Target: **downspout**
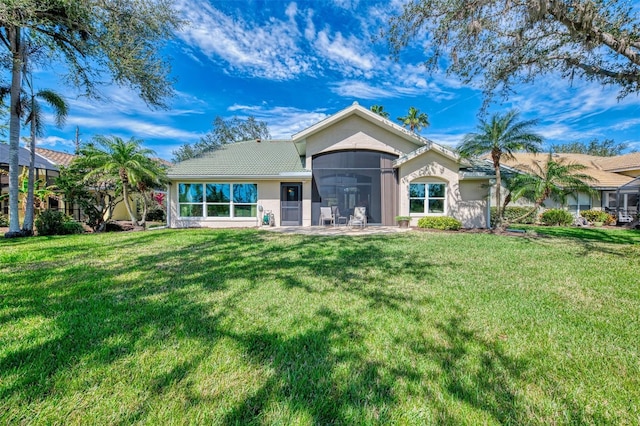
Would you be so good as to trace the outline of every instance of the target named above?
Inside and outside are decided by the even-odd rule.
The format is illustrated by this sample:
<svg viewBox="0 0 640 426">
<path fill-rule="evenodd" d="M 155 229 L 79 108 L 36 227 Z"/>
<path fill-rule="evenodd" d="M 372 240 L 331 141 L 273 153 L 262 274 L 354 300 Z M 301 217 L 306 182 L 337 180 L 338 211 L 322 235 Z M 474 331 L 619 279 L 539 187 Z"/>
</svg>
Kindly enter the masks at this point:
<svg viewBox="0 0 640 426">
<path fill-rule="evenodd" d="M 166 227 L 168 228 L 172 228 L 171 221 L 172 217 L 171 213 L 172 209 L 172 198 L 171 189 L 171 185 L 170 181 L 167 185 L 167 198 L 166 202 L 167 204 L 166 209 L 167 207 L 166 216 Z"/>
</svg>

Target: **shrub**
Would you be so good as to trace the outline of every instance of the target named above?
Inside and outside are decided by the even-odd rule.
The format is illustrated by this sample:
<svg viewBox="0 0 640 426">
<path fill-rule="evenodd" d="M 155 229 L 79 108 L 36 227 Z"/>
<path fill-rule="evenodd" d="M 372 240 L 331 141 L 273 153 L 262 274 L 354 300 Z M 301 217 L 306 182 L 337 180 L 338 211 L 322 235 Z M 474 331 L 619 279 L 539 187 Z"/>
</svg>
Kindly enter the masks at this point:
<svg viewBox="0 0 640 426">
<path fill-rule="evenodd" d="M 54 210 L 45 210 L 35 219 L 35 226 L 39 236 L 56 235 L 62 235 L 83 233 L 84 229 L 80 223 L 73 220 L 62 212 Z"/>
<path fill-rule="evenodd" d="M 118 223 L 113 221 L 110 221 L 106 223 L 104 231 L 107 232 L 121 232 L 125 231 L 121 224 Z"/>
<path fill-rule="evenodd" d="M 84 233 L 84 228 L 81 223 L 73 220 L 69 220 L 62 223 L 61 235 L 62 234 L 66 235 L 75 234 L 80 234 Z"/>
<path fill-rule="evenodd" d="M 154 221 L 161 222 L 165 221 L 165 215 L 166 217 L 164 210 L 163 210 L 159 208 L 158 209 L 154 209 L 147 212 L 145 220 L 148 221 Z"/>
<path fill-rule="evenodd" d="M 431 229 L 448 230 L 459 230 L 462 225 L 460 221 L 451 217 L 445 216 L 430 216 L 426 217 L 423 217 L 418 220 L 418 227 L 423 228 Z"/>
<path fill-rule="evenodd" d="M 615 217 L 604 211 L 600 210 L 588 210 L 580 212 L 581 216 L 585 218 L 589 223 L 598 222 L 602 222 L 607 225 L 613 224 L 616 220 Z"/>
<path fill-rule="evenodd" d="M 504 209 L 503 216 L 509 223 L 530 224 L 534 224 L 536 220 L 536 212 L 532 211 L 532 207 L 509 206 Z M 497 208 L 492 206 L 490 210 L 491 218 L 491 226 L 494 227 L 497 223 Z M 531 214 L 517 221 L 514 220 L 523 216 L 531 211 Z"/>
<path fill-rule="evenodd" d="M 9 218 L 3 214 L 0 213 L 0 227 L 8 227 L 9 225 Z"/>
<path fill-rule="evenodd" d="M 567 226 L 572 224 L 574 220 L 573 215 L 567 211 L 562 209 L 548 209 L 541 214 L 540 220 L 544 225 L 553 226 Z"/>
<path fill-rule="evenodd" d="M 62 225 L 64 221 L 64 213 L 60 211 L 50 210 L 45 210 L 36 218 L 35 222 L 35 226 L 39 236 L 55 235 L 59 235 L 62 229 Z"/>
</svg>

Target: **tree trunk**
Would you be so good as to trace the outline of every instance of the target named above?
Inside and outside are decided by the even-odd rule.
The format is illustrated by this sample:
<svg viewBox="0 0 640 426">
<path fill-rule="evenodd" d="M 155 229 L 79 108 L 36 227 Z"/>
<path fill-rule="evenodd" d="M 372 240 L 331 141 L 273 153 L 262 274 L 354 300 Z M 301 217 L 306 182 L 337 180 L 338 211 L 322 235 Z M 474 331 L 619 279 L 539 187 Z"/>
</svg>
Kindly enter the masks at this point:
<svg viewBox="0 0 640 426">
<path fill-rule="evenodd" d="M 19 152 L 20 130 L 20 109 L 19 105 L 20 99 L 22 71 L 24 57 L 24 52 L 21 42 L 21 29 L 15 26 L 7 27 L 7 36 L 9 39 L 12 58 L 12 74 L 10 94 L 9 151 L 9 215 L 10 225 L 8 234 L 13 235 L 20 233 L 19 211 L 18 207 L 19 197 Z"/>
<path fill-rule="evenodd" d="M 499 153 L 492 153 L 492 158 L 496 175 L 496 207 L 497 217 L 496 226 L 499 227 L 502 221 L 501 196 L 501 180 L 500 161 L 500 157 Z"/>
<path fill-rule="evenodd" d="M 34 100 L 32 96 L 32 106 L 31 104 L 32 114 L 30 128 L 31 133 L 30 138 L 30 159 L 28 175 L 28 189 L 27 194 L 25 215 L 22 229 L 25 234 L 31 235 L 33 234 L 34 212 L 34 197 L 35 175 L 35 156 L 36 134 L 36 125 L 35 118 L 33 114 L 33 104 Z"/>
<path fill-rule="evenodd" d="M 133 212 L 132 208 L 130 204 L 128 187 L 128 183 L 124 180 L 123 181 L 123 200 L 125 204 L 125 206 L 129 215 L 133 226 L 137 226 L 137 220 Z"/>
</svg>

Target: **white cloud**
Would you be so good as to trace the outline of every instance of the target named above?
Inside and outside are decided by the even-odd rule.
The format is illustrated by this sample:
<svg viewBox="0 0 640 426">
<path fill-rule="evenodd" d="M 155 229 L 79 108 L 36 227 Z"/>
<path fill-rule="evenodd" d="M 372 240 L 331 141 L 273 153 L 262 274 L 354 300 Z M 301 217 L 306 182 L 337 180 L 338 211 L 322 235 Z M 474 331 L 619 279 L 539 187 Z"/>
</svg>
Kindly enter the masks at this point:
<svg viewBox="0 0 640 426">
<path fill-rule="evenodd" d="M 295 19 L 298 13 L 296 3 L 290 3 L 286 10 L 288 22 L 271 18 L 263 25 L 245 20 L 243 17 L 231 17 L 216 9 L 207 3 L 188 0 L 182 0 L 179 4 L 190 24 L 179 35 L 185 43 L 198 49 L 215 62 L 221 59 L 230 65 L 231 69 L 258 77 L 276 80 L 288 80 L 304 73 L 312 73 L 312 62 L 300 49 L 297 42 L 300 36 Z"/>
<path fill-rule="evenodd" d="M 367 82 L 355 80 L 349 80 L 333 83 L 330 86 L 332 91 L 340 96 L 357 99 L 382 99 L 396 97 L 397 95 L 391 90 L 380 87 L 373 86 Z"/>
<path fill-rule="evenodd" d="M 362 42 L 353 36 L 345 37 L 339 32 L 331 35 L 328 29 L 318 32 L 314 45 L 319 55 L 329 62 L 332 67 L 340 70 L 343 75 L 361 76 L 368 77 L 372 76 L 371 72 L 374 68 L 376 62 L 376 58 Z"/>
<path fill-rule="evenodd" d="M 424 136 L 436 143 L 450 148 L 454 148 L 460 144 L 466 133 L 431 133 L 428 128 L 422 132 Z"/>
<path fill-rule="evenodd" d="M 48 136 L 43 138 L 39 138 L 35 141 L 37 146 L 48 147 L 58 147 L 62 146 L 68 148 L 75 148 L 75 141 L 68 139 L 56 136 Z"/>
<path fill-rule="evenodd" d="M 356 10 L 359 4 L 359 0 L 333 0 L 333 4 L 338 7 L 347 10 Z"/>
<path fill-rule="evenodd" d="M 234 105 L 228 109 L 234 112 L 244 112 L 247 116 L 251 115 L 259 120 L 267 123 L 272 139 L 290 139 L 292 135 L 301 131 L 309 127 L 326 118 L 328 114 L 322 110 L 309 111 L 301 109 L 289 107 L 269 107 L 266 105 L 253 106 L 249 105 Z"/>
</svg>

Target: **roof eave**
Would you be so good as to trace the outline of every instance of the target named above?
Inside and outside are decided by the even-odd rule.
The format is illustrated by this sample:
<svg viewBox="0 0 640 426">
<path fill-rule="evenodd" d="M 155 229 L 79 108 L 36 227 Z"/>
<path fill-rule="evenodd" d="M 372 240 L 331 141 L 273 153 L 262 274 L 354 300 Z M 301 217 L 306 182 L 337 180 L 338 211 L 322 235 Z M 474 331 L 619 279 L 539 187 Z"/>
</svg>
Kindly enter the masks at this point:
<svg viewBox="0 0 640 426">
<path fill-rule="evenodd" d="M 406 140 L 419 146 L 423 146 L 430 142 L 426 139 L 420 136 L 415 134 L 375 113 L 374 113 L 354 102 L 352 105 L 332 115 L 327 117 L 323 120 L 293 135 L 292 140 L 297 146 L 302 144 L 308 137 L 329 127 L 335 123 L 351 115 L 356 115 L 370 122 L 383 126 L 388 130 Z M 304 148 L 300 145 L 299 152 Z"/>
<path fill-rule="evenodd" d="M 188 174 L 171 174 L 167 176 L 171 180 L 185 179 L 192 180 L 196 179 L 205 180 L 219 180 L 223 179 L 234 180 L 278 180 L 296 178 L 305 180 L 309 180 L 312 176 L 311 172 L 283 172 L 278 174 L 252 175 L 223 175 L 201 174 L 194 175 Z"/>
</svg>

